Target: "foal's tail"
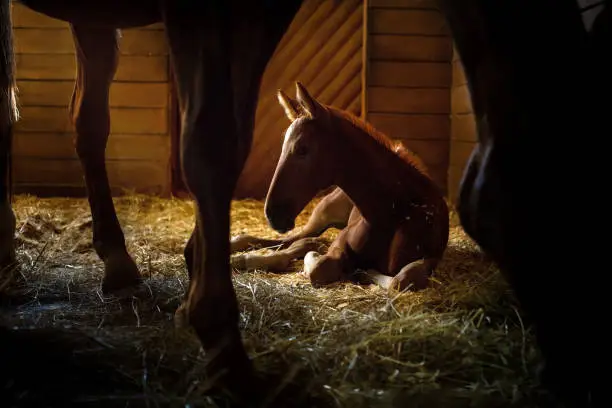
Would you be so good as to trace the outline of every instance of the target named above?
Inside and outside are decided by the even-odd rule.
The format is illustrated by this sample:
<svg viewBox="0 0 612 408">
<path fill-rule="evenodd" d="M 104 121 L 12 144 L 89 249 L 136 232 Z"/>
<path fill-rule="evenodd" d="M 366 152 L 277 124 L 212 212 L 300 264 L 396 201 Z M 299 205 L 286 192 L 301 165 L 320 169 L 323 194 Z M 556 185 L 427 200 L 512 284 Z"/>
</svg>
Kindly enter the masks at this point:
<svg viewBox="0 0 612 408">
<path fill-rule="evenodd" d="M 15 62 L 13 44 L 13 36 L 11 0 L 0 0 L 0 165 L 7 166 L 3 169 L 0 169 L 0 173 L 5 174 L 9 195 L 10 195 L 12 182 L 11 171 L 12 125 L 18 120 L 19 116 L 17 105 L 15 69 Z"/>
</svg>

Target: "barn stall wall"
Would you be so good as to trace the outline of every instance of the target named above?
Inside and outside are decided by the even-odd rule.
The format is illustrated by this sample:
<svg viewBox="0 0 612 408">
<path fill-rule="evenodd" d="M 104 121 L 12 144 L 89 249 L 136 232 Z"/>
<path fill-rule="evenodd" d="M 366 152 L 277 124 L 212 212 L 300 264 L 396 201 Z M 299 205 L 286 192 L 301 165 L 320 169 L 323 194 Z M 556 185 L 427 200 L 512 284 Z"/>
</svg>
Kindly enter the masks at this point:
<svg viewBox="0 0 612 408">
<path fill-rule="evenodd" d="M 263 76 L 257 110 L 254 136 L 251 153 L 244 168 L 236 189 L 236 197 L 264 198 L 280 154 L 284 130 L 290 124 L 277 100 L 276 92 L 280 87 L 291 96 L 295 95 L 295 81 L 301 81 L 313 95 L 323 102 L 351 112 L 359 116 L 361 112 L 362 74 L 363 0 L 305 0 L 277 48 Z"/>
<path fill-rule="evenodd" d="M 13 151 L 13 174 L 16 191 L 60 195 L 82 195 L 84 191 L 83 175 L 73 145 L 74 130 L 68 115 L 67 106 L 70 100 L 75 76 L 75 59 L 73 42 L 68 24 L 32 11 L 21 5 L 13 3 L 14 32 L 21 119 L 15 127 Z M 118 69 L 110 93 L 111 117 L 111 132 L 106 153 L 108 174 L 113 191 L 117 193 L 124 189 L 161 194 L 168 193 L 170 186 L 169 168 L 170 146 L 168 111 L 169 106 L 168 53 L 163 30 L 158 25 L 137 29 L 124 30 L 120 41 L 121 55 Z"/>
<path fill-rule="evenodd" d="M 365 81 L 366 97 L 365 118 L 377 128 L 393 138 L 401 141 L 422 158 L 439 187 L 446 191 L 449 153 L 452 42 L 444 19 L 431 0 L 367 0 L 367 32 Z"/>
<path fill-rule="evenodd" d="M 443 19 L 430 0 L 306 0 L 279 45 L 263 76 L 257 110 L 253 147 L 237 186 L 236 197 L 264 198 L 280 153 L 282 136 L 288 122 L 276 99 L 276 89 L 281 88 L 293 96 L 295 80 L 302 81 L 320 100 L 364 117 L 391 137 L 403 142 L 423 158 L 437 183 L 446 191 L 449 159 L 449 152 L 452 44 Z M 58 194 L 83 193 L 82 173 L 73 146 L 73 127 L 69 120 L 67 110 L 75 74 L 74 48 L 67 24 L 42 15 L 16 4 L 14 8 L 15 34 L 22 119 L 16 128 L 14 151 L 14 175 L 17 191 Z M 171 165 L 177 170 L 177 156 L 171 157 L 172 145 L 176 151 L 177 132 L 173 128 L 175 100 L 170 87 L 167 46 L 162 29 L 158 24 L 144 28 L 124 30 L 120 43 L 121 55 L 118 71 L 111 89 L 111 134 L 107 151 L 109 177 L 115 192 L 127 189 L 150 193 L 169 193 L 177 178 L 171 174 Z"/>
<path fill-rule="evenodd" d="M 455 202 L 457 197 L 460 181 L 464 170 L 470 155 L 476 144 L 477 136 L 473 112 L 470 98 L 470 94 L 458 54 L 454 51 L 452 66 L 453 74 L 452 78 L 451 121 L 450 146 L 450 160 L 448 170 L 448 193 L 449 199 Z"/>
</svg>

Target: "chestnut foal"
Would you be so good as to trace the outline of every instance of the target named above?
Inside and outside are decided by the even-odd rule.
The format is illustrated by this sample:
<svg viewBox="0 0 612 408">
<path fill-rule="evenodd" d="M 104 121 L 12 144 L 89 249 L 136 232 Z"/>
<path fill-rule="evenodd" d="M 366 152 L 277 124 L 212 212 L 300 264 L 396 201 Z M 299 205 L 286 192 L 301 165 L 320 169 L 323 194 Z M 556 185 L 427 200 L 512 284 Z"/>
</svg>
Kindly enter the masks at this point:
<svg viewBox="0 0 612 408">
<path fill-rule="evenodd" d="M 233 239 L 234 250 L 242 249 L 251 244 L 261 245 L 278 243 L 289 247 L 269 256 L 234 255 L 232 264 L 248 268 L 259 267 L 278 269 L 286 266 L 289 260 L 305 255 L 304 270 L 314 285 L 319 286 L 359 276 L 355 271 L 363 271 L 368 279 L 388 290 L 422 289 L 426 287 L 430 276 L 442 257 L 447 245 L 449 230 L 449 212 L 443 195 L 427 174 L 424 166 L 416 156 L 400 144 L 396 144 L 365 122 L 346 112 L 320 103 L 298 81 L 296 101 L 279 90 L 278 99 L 292 123 L 286 131 L 281 154 L 266 200 L 265 213 L 270 225 L 279 232 L 293 230 L 295 218 L 318 192 L 331 186 L 338 186 L 317 205 L 305 228 L 278 242 L 244 236 Z M 317 243 L 313 238 L 332 226 L 344 227 L 323 256 L 316 251 Z"/>
</svg>

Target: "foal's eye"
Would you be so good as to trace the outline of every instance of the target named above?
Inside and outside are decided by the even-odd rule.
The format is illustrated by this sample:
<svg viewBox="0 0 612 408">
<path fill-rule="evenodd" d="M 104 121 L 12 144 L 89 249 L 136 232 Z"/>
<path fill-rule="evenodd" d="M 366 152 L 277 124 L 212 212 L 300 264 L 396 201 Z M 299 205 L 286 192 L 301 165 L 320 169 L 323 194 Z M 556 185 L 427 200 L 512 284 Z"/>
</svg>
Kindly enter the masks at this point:
<svg viewBox="0 0 612 408">
<path fill-rule="evenodd" d="M 307 146 L 303 145 L 299 145 L 301 146 L 296 146 L 294 153 L 296 156 L 303 157 L 307 155 L 308 154 L 308 150 Z"/>
</svg>

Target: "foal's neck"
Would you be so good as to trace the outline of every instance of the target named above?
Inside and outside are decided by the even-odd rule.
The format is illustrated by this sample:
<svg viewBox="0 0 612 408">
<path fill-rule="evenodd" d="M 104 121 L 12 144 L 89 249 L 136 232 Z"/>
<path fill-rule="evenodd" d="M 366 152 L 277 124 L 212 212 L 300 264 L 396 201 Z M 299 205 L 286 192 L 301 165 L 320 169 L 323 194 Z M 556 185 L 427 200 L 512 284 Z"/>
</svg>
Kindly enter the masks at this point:
<svg viewBox="0 0 612 408">
<path fill-rule="evenodd" d="M 414 165 L 396 153 L 388 139 L 375 134 L 375 130 L 363 123 L 335 114 L 334 118 L 339 131 L 343 136 L 346 161 L 340 168 L 337 185 L 344 190 L 360 211 L 364 218 L 370 222 L 382 221 L 396 215 L 401 215 L 406 205 L 415 204 L 421 204 L 432 195 L 429 179 Z"/>
</svg>

